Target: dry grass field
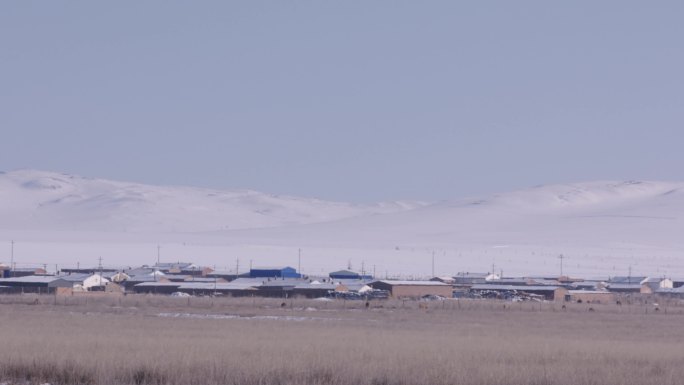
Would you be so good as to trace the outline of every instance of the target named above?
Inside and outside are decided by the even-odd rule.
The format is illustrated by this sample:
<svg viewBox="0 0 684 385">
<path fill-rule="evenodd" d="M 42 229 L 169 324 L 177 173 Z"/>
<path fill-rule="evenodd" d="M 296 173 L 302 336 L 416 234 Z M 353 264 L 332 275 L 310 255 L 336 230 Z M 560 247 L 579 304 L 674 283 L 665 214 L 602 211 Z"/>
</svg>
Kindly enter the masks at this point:
<svg viewBox="0 0 684 385">
<path fill-rule="evenodd" d="M 416 302 L 389 301 L 373 303 L 367 309 L 362 302 L 325 302 L 300 300 L 177 298 L 146 296 L 100 297 L 0 296 L 0 382 L 23 384 L 181 384 L 186 385 L 239 384 L 438 385 L 442 384 L 541 385 L 617 384 L 623 385 L 684 384 L 684 308 L 673 303 L 655 313 L 653 305 L 597 306 L 570 304 L 563 310 L 559 304 L 515 304 L 492 301 L 449 301 L 428 303 L 427 308 Z"/>
</svg>

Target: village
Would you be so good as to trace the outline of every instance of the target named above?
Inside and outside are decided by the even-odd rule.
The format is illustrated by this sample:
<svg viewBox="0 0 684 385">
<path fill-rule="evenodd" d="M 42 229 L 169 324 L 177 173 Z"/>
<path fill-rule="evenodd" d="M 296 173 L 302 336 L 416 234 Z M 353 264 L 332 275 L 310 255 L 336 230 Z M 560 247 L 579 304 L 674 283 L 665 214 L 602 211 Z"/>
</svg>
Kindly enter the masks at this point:
<svg viewBox="0 0 684 385">
<path fill-rule="evenodd" d="M 684 299 L 684 279 L 640 276 L 616 276 L 603 279 L 573 278 L 566 276 L 533 276 L 507 277 L 494 273 L 459 272 L 451 276 L 436 276 L 425 280 L 378 279 L 364 272 L 356 272 L 349 269 L 330 272 L 327 276 L 310 276 L 301 274 L 291 266 L 254 267 L 243 273 L 218 270 L 188 262 L 164 263 L 159 262 L 151 266 L 146 265 L 134 268 L 107 268 L 100 266 L 92 268 L 67 268 L 51 273 L 40 267 L 14 268 L 0 263 L 0 294 L 40 294 L 62 296 L 93 293 L 119 295 L 140 294 L 188 297 L 199 296 L 293 298 L 361 300 L 382 299 L 442 300 L 451 298 L 504 300 L 513 302 L 532 301 L 620 304 L 622 300 L 645 300 L 658 297 Z"/>
</svg>

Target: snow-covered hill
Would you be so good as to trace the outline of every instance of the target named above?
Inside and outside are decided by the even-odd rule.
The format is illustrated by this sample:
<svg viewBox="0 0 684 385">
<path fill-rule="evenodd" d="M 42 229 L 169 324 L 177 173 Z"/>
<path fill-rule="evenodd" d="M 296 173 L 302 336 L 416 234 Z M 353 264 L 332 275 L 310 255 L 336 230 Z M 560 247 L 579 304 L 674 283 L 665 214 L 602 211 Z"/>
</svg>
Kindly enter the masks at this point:
<svg viewBox="0 0 684 385">
<path fill-rule="evenodd" d="M 87 178 L 57 173 L 31 170 L 21 170 L 0 174 L 0 229 L 54 230 L 77 230 L 125 232 L 201 232 L 228 229 L 258 228 L 332 221 L 344 218 L 401 211 L 421 206 L 420 202 L 392 202 L 366 206 L 304 198 L 270 195 L 256 191 L 242 190 L 216 190 L 188 187 L 165 187 Z"/>
<path fill-rule="evenodd" d="M 565 273 L 580 275 L 625 275 L 631 267 L 634 273 L 684 276 L 684 182 L 596 182 L 543 186 L 474 199 L 461 199 L 430 204 L 406 202 L 364 205 L 269 195 L 253 191 L 223 191 L 186 187 L 162 187 L 94 179 L 37 171 L 17 171 L 0 174 L 0 242 L 14 239 L 20 263 L 73 264 L 77 261 L 94 264 L 99 255 L 111 264 L 152 263 L 156 258 L 157 244 L 162 246 L 162 260 L 188 260 L 229 268 L 252 261 L 255 265 L 286 264 L 297 266 L 299 249 L 303 250 L 303 272 L 322 273 L 352 263 L 356 268 L 377 269 L 378 274 L 429 275 L 434 253 L 436 274 L 451 274 L 460 271 L 478 271 L 503 270 L 508 273 L 551 274 L 560 272 L 558 255 L 564 254 Z M 0 247 L 0 262 L 8 259 Z"/>
</svg>

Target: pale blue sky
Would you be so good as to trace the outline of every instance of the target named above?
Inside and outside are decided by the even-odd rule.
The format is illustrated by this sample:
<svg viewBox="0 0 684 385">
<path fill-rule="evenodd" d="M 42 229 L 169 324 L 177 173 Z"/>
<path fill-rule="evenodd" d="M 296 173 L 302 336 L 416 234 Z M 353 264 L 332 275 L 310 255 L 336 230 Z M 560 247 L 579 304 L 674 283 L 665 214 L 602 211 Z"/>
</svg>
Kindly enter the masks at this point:
<svg viewBox="0 0 684 385">
<path fill-rule="evenodd" d="M 251 188 L 268 192 L 364 202 L 393 199 L 437 200 L 495 192 L 541 184 L 602 179 L 684 179 L 684 3 L 677 1 L 582 1 L 562 3 L 545 1 L 281 1 L 263 2 L 250 0 L 238 2 L 102 1 L 5 1 L 0 4 L 0 169 L 34 168 L 157 184 L 183 184 L 222 188 Z"/>
</svg>

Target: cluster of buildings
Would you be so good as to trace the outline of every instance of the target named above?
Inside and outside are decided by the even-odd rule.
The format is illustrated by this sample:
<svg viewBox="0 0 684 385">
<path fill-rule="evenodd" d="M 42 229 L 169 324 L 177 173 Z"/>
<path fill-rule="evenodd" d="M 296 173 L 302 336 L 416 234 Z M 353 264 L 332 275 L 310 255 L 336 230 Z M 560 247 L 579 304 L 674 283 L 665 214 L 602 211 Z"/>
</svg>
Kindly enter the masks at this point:
<svg viewBox="0 0 684 385">
<path fill-rule="evenodd" d="M 96 292 L 207 296 L 232 296 L 237 297 L 252 296 L 285 298 L 296 297 L 317 298 L 322 297 L 352 299 L 385 298 L 492 298 L 512 300 L 541 300 L 598 303 L 610 303 L 625 295 L 658 295 L 684 298 L 684 279 L 675 279 L 631 276 L 602 279 L 581 279 L 566 277 L 504 277 L 489 273 L 459 273 L 453 276 L 435 277 L 428 280 L 379 280 L 369 275 L 348 270 L 334 271 L 323 277 L 304 276 L 290 266 L 250 268 L 248 272 L 239 274 L 234 271 L 222 271 L 189 263 L 177 262 L 123 269 L 89 268 L 63 269 L 55 274 L 49 274 L 42 268 L 12 269 L 0 263 L 0 294 L 30 293 L 68 295 L 77 292 Z"/>
</svg>

